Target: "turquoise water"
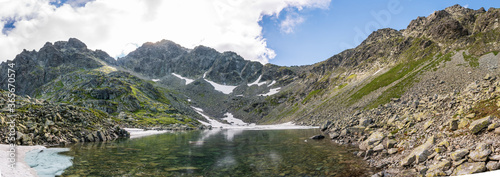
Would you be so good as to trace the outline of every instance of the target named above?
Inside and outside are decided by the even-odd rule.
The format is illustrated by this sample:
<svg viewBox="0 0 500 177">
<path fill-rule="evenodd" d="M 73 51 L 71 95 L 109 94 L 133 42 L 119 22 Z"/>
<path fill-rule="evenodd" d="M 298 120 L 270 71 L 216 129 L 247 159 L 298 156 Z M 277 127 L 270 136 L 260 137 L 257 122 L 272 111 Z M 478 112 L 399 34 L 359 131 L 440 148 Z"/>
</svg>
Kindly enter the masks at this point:
<svg viewBox="0 0 500 177">
<path fill-rule="evenodd" d="M 316 141 L 308 138 L 319 133 L 318 129 L 274 130 L 245 130 L 226 129 L 222 130 L 200 131 L 169 133 L 134 139 L 127 139 L 105 143 L 86 143 L 72 146 L 70 151 L 61 153 L 73 157 L 73 166 L 65 170 L 62 176 L 364 176 L 368 170 L 365 162 L 352 154 L 353 149 L 343 146 L 338 146 L 327 139 Z"/>
</svg>

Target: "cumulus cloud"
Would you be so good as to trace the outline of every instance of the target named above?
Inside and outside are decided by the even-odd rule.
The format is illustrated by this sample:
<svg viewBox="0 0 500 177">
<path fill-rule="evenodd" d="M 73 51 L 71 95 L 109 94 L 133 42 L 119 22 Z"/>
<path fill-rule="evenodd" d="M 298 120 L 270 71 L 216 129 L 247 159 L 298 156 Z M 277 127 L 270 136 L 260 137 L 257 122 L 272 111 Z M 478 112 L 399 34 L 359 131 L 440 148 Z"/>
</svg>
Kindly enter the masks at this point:
<svg viewBox="0 0 500 177">
<path fill-rule="evenodd" d="M 305 21 L 304 17 L 300 16 L 298 13 L 294 12 L 289 12 L 289 14 L 287 14 L 285 18 L 280 24 L 280 31 L 286 34 L 293 33 L 296 26 L 304 22 Z"/>
<path fill-rule="evenodd" d="M 66 1 L 42 0 L 0 0 L 0 31 L 4 32 L 0 36 L 0 61 L 12 59 L 24 49 L 31 50 L 40 48 L 45 42 L 52 41 L 66 40 L 71 37 L 75 37 L 83 41 L 92 49 L 101 49 L 115 57 L 125 55 L 145 42 L 152 42 L 167 39 L 189 48 L 199 45 L 205 45 L 221 51 L 235 51 L 246 59 L 266 63 L 275 56 L 275 52 L 267 47 L 266 40 L 262 35 L 262 27 L 258 24 L 264 15 L 278 16 L 281 11 L 288 8 L 295 8 L 299 10 L 306 8 L 327 8 L 331 0 L 256 0 L 252 1 L 240 0 L 190 0 L 174 1 L 152 0 L 70 0 Z M 293 28 L 305 20 L 299 14 L 295 14 L 279 24 L 286 31 L 293 32 Z M 7 23 L 12 23 L 13 28 L 5 28 Z"/>
</svg>

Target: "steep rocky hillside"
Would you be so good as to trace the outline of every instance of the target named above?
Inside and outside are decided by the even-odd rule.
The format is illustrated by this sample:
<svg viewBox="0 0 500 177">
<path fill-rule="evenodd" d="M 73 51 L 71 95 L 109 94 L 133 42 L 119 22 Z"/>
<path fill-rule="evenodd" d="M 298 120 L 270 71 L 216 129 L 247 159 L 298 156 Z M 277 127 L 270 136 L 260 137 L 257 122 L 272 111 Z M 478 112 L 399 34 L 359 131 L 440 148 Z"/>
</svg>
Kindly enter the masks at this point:
<svg viewBox="0 0 500 177">
<path fill-rule="evenodd" d="M 60 41 L 53 44 L 48 42 L 38 51 L 28 51 L 24 50 L 21 54 L 17 55 L 13 62 L 16 66 L 16 70 L 21 72 L 16 73 L 16 84 L 18 87 L 16 91 L 17 94 L 26 95 L 32 95 L 35 89 L 45 84 L 62 75 L 78 70 L 93 69 L 103 66 L 99 61 L 115 61 L 108 54 L 100 50 L 94 51 L 87 49 L 86 45 L 77 39 L 72 38 L 67 41 Z M 7 73 L 7 62 L 2 62 L 0 69 L 3 73 Z M 4 74 L 0 76 L 0 82 L 7 83 L 8 75 Z M 0 88 L 6 90 L 8 85 L 2 84 Z"/>
<path fill-rule="evenodd" d="M 456 5 L 434 13 L 427 17 L 420 17 L 412 21 L 406 30 L 381 29 L 373 33 L 361 44 L 356 48 L 347 50 L 324 61 L 310 66 L 304 66 L 297 70 L 290 84 L 283 87 L 279 93 L 263 101 L 247 105 L 244 109 L 260 113 L 261 123 L 295 121 L 299 123 L 317 125 L 326 120 L 340 118 L 365 109 L 370 109 L 389 103 L 391 99 L 399 98 L 405 95 L 417 97 L 421 94 L 430 95 L 450 92 L 462 89 L 472 81 L 482 77 L 489 72 L 496 73 L 498 64 L 494 56 L 500 51 L 499 38 L 500 31 L 498 24 L 499 9 L 490 8 L 487 12 L 483 9 L 473 10 Z M 464 62 L 452 62 L 452 57 L 462 57 Z"/>
<path fill-rule="evenodd" d="M 10 113 L 7 100 L 12 97 L 8 96 L 9 92 L 0 90 L 0 122 L 0 142 L 8 144 L 12 141 L 8 137 L 15 137 L 15 144 L 22 145 L 34 145 L 38 144 L 45 145 L 63 145 L 78 142 L 87 142 L 110 141 L 122 137 L 128 137 L 129 133 L 120 128 L 112 117 L 105 113 L 97 110 L 85 108 L 64 103 L 54 104 L 49 102 L 28 97 L 17 96 L 15 113 Z M 16 128 L 14 133 L 9 127 L 12 126 Z M 13 126 L 12 122 L 16 123 Z M 10 135 L 12 131 L 14 134 Z"/>
<path fill-rule="evenodd" d="M 112 66 L 117 62 L 102 51 L 95 51 L 87 49 L 86 45 L 77 39 L 72 38 L 67 41 L 60 41 L 53 44 L 48 42 L 38 51 L 24 51 L 10 62 L 4 62 L 0 66 L 1 73 L 7 73 L 10 63 L 16 64 L 13 68 L 16 72 L 15 83 L 16 88 L 15 93 L 19 95 L 26 95 L 55 103 L 61 103 L 70 104 L 104 112 L 105 114 L 116 118 L 114 124 L 122 124 L 130 127 L 143 126 L 164 126 L 172 128 L 192 129 L 200 126 L 198 119 L 205 120 L 189 106 L 184 95 L 156 85 L 155 82 L 142 79 L 127 72 L 122 72 L 123 68 Z M 9 75 L 3 74 L 0 79 L 6 83 Z M 7 83 L 1 86 L 6 87 Z"/>
</svg>

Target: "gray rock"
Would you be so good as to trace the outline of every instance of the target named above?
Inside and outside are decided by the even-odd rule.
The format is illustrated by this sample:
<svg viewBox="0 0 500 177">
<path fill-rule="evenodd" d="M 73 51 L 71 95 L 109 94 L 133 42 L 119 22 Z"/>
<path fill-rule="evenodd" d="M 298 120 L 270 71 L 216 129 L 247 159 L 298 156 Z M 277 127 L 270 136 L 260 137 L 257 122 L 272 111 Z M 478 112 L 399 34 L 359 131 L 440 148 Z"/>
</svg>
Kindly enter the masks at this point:
<svg viewBox="0 0 500 177">
<path fill-rule="evenodd" d="M 330 120 L 325 121 L 320 127 L 320 130 L 323 131 L 327 130 L 328 128 L 332 123 Z"/>
<path fill-rule="evenodd" d="M 311 139 L 320 140 L 325 138 L 325 136 L 321 135 L 316 135 L 309 138 Z"/>
<path fill-rule="evenodd" d="M 491 160 L 500 161 L 500 155 L 492 155 L 494 156 L 490 156 L 489 159 Z"/>
<path fill-rule="evenodd" d="M 398 151 L 398 149 L 396 148 L 390 148 L 392 149 L 388 149 L 388 154 L 392 154 L 390 155 L 397 153 Z"/>
<path fill-rule="evenodd" d="M 343 129 L 341 132 L 340 136 L 343 136 L 344 137 L 350 133 L 347 129 Z"/>
<path fill-rule="evenodd" d="M 460 159 L 462 160 L 454 161 L 452 162 L 452 166 L 455 167 L 456 167 L 462 164 L 467 160 L 465 159 Z"/>
<path fill-rule="evenodd" d="M 491 117 L 489 116 L 482 118 L 478 120 L 474 121 L 470 124 L 469 129 L 471 132 L 471 133 L 475 134 L 479 133 L 482 129 L 487 128 L 490 123 L 490 121 Z"/>
<path fill-rule="evenodd" d="M 470 152 L 469 157 L 474 161 L 478 162 L 482 162 L 486 161 L 488 157 L 491 153 L 492 152 L 488 144 L 482 143 L 478 145 L 474 151 Z"/>
<path fill-rule="evenodd" d="M 381 132 L 375 132 L 371 134 L 366 141 L 367 141 L 368 145 L 370 145 L 378 143 L 382 141 L 385 137 L 385 135 Z"/>
<path fill-rule="evenodd" d="M 359 148 L 362 150 L 367 150 L 372 148 L 380 143 L 385 137 L 385 135 L 381 132 L 374 132 L 364 141 L 359 144 Z"/>
<path fill-rule="evenodd" d="M 450 121 L 450 125 L 448 126 L 450 126 L 450 130 L 454 131 L 458 129 L 459 121 L 459 119 L 454 119 Z"/>
<path fill-rule="evenodd" d="M 397 143 L 395 140 L 391 139 L 387 140 L 386 144 L 386 148 L 391 149 L 389 148 L 394 148 Z"/>
<path fill-rule="evenodd" d="M 445 171 L 449 169 L 451 167 L 452 163 L 450 161 L 446 160 L 445 160 L 443 161 L 442 161 L 436 164 L 430 166 L 428 171 L 430 172 L 435 171 Z"/>
<path fill-rule="evenodd" d="M 465 163 L 461 165 L 456 168 L 455 169 L 452 174 L 454 176 L 465 175 L 469 174 L 478 173 L 486 171 L 486 169 L 485 162 L 474 162 L 472 163 Z"/>
<path fill-rule="evenodd" d="M 331 132 L 330 134 L 329 132 L 329 137 L 332 139 L 334 139 L 340 136 L 339 135 L 339 134 L 335 132 Z"/>
<path fill-rule="evenodd" d="M 431 153 L 431 148 L 434 144 L 435 142 L 435 138 L 433 137 L 429 137 L 426 142 L 413 150 L 410 154 L 410 155 L 405 158 L 401 161 L 401 165 L 404 166 L 408 166 L 412 164 L 414 161 L 417 165 L 418 164 L 425 161 Z"/>
<path fill-rule="evenodd" d="M 491 78 L 490 74 L 487 74 L 484 78 L 484 80 L 490 80 L 492 77 Z"/>
<path fill-rule="evenodd" d="M 376 146 L 373 148 L 373 151 L 378 152 L 384 150 L 384 148 L 383 144 L 380 144 Z"/>
<path fill-rule="evenodd" d="M 496 170 L 500 168 L 500 163 L 496 161 L 490 161 L 486 164 L 486 168 L 490 171 Z"/>
<path fill-rule="evenodd" d="M 362 126 L 366 127 L 372 123 L 372 120 L 369 118 L 363 118 L 359 120 L 359 125 Z"/>
<path fill-rule="evenodd" d="M 469 150 L 467 149 L 461 149 L 459 150 L 458 150 L 450 154 L 451 159 L 455 161 L 458 161 L 462 159 L 468 154 L 469 154 Z"/>
<path fill-rule="evenodd" d="M 500 126 L 500 124 L 496 123 L 493 123 L 488 126 L 487 131 L 492 131 L 496 129 L 496 128 Z"/>
</svg>

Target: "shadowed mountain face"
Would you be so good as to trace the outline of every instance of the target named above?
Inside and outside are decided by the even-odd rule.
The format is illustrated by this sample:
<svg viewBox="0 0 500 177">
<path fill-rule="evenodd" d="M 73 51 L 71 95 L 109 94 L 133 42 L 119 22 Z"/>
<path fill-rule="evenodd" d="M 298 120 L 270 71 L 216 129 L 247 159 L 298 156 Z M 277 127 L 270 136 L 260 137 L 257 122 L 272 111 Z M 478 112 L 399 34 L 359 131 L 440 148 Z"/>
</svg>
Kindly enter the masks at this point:
<svg viewBox="0 0 500 177">
<path fill-rule="evenodd" d="M 191 78 L 204 76 L 208 79 L 218 83 L 222 83 L 228 85 L 238 85 L 245 82 L 249 82 L 258 78 L 261 73 L 262 64 L 245 60 L 234 52 L 228 52 L 220 53 L 209 47 L 199 46 L 191 50 L 184 48 L 179 45 L 167 40 L 163 40 L 156 43 L 146 43 L 125 57 L 118 59 L 118 64 L 122 67 L 152 78 L 160 78 L 174 73 Z"/>
<path fill-rule="evenodd" d="M 16 78 L 16 83 L 18 86 L 15 93 L 23 95 L 32 95 L 34 90 L 41 86 L 62 75 L 81 69 L 91 69 L 103 66 L 100 62 L 101 61 L 113 62 L 115 60 L 106 53 L 100 50 L 94 51 L 87 49 L 86 45 L 77 39 L 72 38 L 67 41 L 60 41 L 53 44 L 48 42 L 38 51 L 24 51 L 16 57 L 13 61 L 16 65 Z M 0 76 L 0 81 L 3 83 L 7 83 L 7 74 L 5 74 Z M 7 63 L 3 62 L 0 67 L 2 71 L 7 71 Z M 2 85 L 1 88 L 6 90 L 6 85 Z"/>
<path fill-rule="evenodd" d="M 187 118 L 204 119 L 190 107 L 201 107 L 211 118 L 221 118 L 226 111 L 248 122 L 267 123 L 294 121 L 304 124 L 318 124 L 324 120 L 343 116 L 365 108 L 374 108 L 387 103 L 392 99 L 426 92 L 416 87 L 417 83 L 427 83 L 426 74 L 440 70 L 442 64 L 448 62 L 453 55 L 460 53 L 466 64 L 448 65 L 445 74 L 458 77 L 458 74 L 446 72 L 460 69 L 480 70 L 486 68 L 495 68 L 478 59 L 486 54 L 499 51 L 499 9 L 473 10 L 456 5 L 434 13 L 427 17 L 420 17 L 410 22 L 406 30 L 382 29 L 375 31 L 357 47 L 342 52 L 324 61 L 312 65 L 297 67 L 284 67 L 245 60 L 234 52 L 219 52 L 211 48 L 203 46 L 188 49 L 166 39 L 155 43 L 146 43 L 126 56 L 115 60 L 101 50 L 94 51 L 87 49 L 86 45 L 77 39 L 46 44 L 38 51 L 24 51 L 12 61 L 16 64 L 17 76 L 17 94 L 28 95 L 57 102 L 66 102 L 100 110 L 116 116 L 120 115 L 146 121 L 148 117 L 167 115 L 176 120 L 164 123 L 184 123 Z M 451 79 L 454 86 L 433 89 L 432 93 L 443 93 L 462 88 L 470 79 Z M 2 63 L 0 70 L 5 73 L 7 69 L 7 63 Z M 2 74 L 0 80 L 5 83 L 8 75 Z M 174 113 L 184 118 L 175 119 Z"/>
</svg>

